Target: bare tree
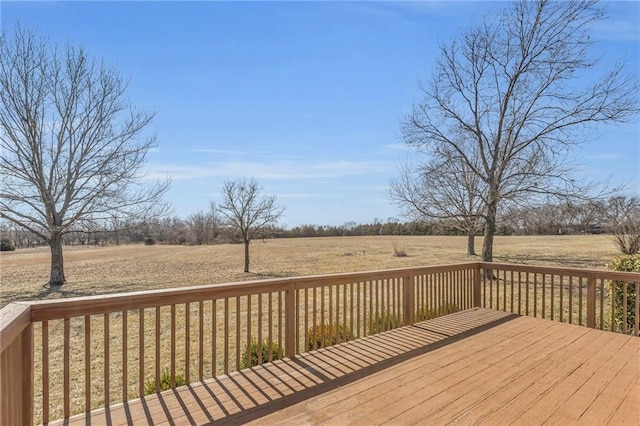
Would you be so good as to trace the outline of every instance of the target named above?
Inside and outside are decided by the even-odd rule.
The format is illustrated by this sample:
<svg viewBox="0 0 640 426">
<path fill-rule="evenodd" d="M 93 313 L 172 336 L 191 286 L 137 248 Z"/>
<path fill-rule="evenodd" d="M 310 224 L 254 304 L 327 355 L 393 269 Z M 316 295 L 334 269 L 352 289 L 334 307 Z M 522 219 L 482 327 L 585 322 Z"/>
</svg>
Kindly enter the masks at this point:
<svg viewBox="0 0 640 426">
<path fill-rule="evenodd" d="M 263 237 L 262 233 L 272 225 L 277 224 L 285 209 L 278 205 L 275 196 L 262 195 L 262 187 L 253 179 L 241 179 L 234 181 L 226 181 L 223 186 L 222 193 L 222 201 L 218 206 L 220 213 L 226 220 L 230 228 L 239 235 L 244 245 L 244 272 L 249 272 L 249 246 L 252 239 Z"/>
<path fill-rule="evenodd" d="M 0 192 L 0 216 L 38 236 L 49 245 L 51 252 L 50 285 L 62 285 L 65 281 L 62 244 L 64 233 L 73 228 L 93 228 L 92 224 L 103 223 L 114 216 L 142 218 L 155 213 L 160 199 L 169 183 L 141 184 L 142 169 L 150 148 L 154 146 L 154 137 L 141 140 L 143 132 L 154 116 L 137 111 L 128 105 L 125 96 L 127 85 L 114 70 L 91 60 L 83 49 L 69 46 L 62 52 L 40 40 L 33 32 L 18 29 L 12 38 L 5 34 L 0 35 L 0 175 L 3 183 Z"/>
<path fill-rule="evenodd" d="M 406 163 L 400 167 L 400 176 L 391 183 L 390 194 L 393 201 L 402 208 L 404 214 L 414 219 L 434 219 L 446 227 L 462 231 L 467 237 L 467 255 L 475 255 L 475 235 L 481 228 L 484 222 L 484 205 L 481 198 L 482 190 L 482 183 L 476 174 L 454 155 L 449 158 L 441 158 L 416 166 Z"/>
<path fill-rule="evenodd" d="M 606 204 L 606 214 L 608 234 L 623 254 L 635 254 L 640 252 L 640 199 L 637 197 L 616 196 L 609 199 Z"/>
<path fill-rule="evenodd" d="M 628 120 L 638 112 L 638 82 L 634 76 L 625 74 L 623 63 L 616 64 L 610 72 L 600 78 L 592 78 L 593 69 L 598 62 L 589 58 L 588 50 L 593 41 L 589 33 L 590 25 L 603 17 L 603 11 L 594 1 L 571 1 L 561 2 L 541 0 L 537 1 L 521 1 L 510 4 L 498 20 L 486 19 L 481 25 L 466 32 L 460 38 L 442 46 L 432 80 L 421 87 L 424 99 L 403 122 L 403 136 L 408 144 L 438 159 L 449 158 L 451 153 L 479 178 L 482 183 L 486 223 L 482 254 L 483 261 L 493 261 L 493 243 L 498 212 L 506 200 L 524 205 L 528 197 L 584 194 L 586 186 L 574 179 L 574 167 L 566 160 L 570 149 L 583 140 L 589 125 Z"/>
<path fill-rule="evenodd" d="M 216 204 L 211 201 L 209 211 L 200 211 L 188 217 L 187 222 L 192 243 L 196 245 L 205 245 L 214 241 L 217 237 L 219 230 L 219 220 Z"/>
</svg>

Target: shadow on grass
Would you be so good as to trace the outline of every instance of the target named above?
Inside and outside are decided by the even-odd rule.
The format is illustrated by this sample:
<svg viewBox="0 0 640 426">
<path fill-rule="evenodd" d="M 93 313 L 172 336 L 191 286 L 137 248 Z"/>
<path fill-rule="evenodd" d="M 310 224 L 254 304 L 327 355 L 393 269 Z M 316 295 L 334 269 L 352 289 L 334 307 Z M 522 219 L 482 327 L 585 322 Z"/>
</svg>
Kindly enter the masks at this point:
<svg viewBox="0 0 640 426">
<path fill-rule="evenodd" d="M 595 256 L 584 256 L 580 257 L 572 255 L 570 256 L 566 256 L 554 254 L 553 256 L 537 255 L 509 255 L 495 256 L 493 261 L 500 263 L 512 263 L 530 265 L 540 265 L 547 264 L 557 266 L 562 266 L 578 268 L 595 269 L 600 269 L 604 267 L 601 257 Z"/>
</svg>

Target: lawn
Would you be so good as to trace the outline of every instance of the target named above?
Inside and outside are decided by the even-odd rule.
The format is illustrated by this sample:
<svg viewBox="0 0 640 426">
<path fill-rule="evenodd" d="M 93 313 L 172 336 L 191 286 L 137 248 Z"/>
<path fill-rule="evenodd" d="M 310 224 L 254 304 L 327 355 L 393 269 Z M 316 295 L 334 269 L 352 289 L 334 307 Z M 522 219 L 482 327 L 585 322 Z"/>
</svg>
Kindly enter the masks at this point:
<svg viewBox="0 0 640 426">
<path fill-rule="evenodd" d="M 12 301 L 78 296 L 239 281 L 253 279 L 358 271 L 443 264 L 472 261 L 480 258 L 465 256 L 466 238 L 441 236 L 373 236 L 258 240 L 251 244 L 251 273 L 242 273 L 243 249 L 242 245 L 180 246 L 149 246 L 137 245 L 98 247 L 65 247 L 65 270 L 67 282 L 60 290 L 51 291 L 44 286 L 48 279 L 50 256 L 47 248 L 21 250 L 0 253 L 1 298 L 0 307 Z M 577 235 L 573 236 L 555 236 L 497 237 L 494 246 L 494 261 L 540 265 L 551 265 L 601 269 L 618 254 L 614 245 L 605 235 Z M 393 243 L 407 252 L 408 257 L 393 257 Z M 477 238 L 477 252 L 481 250 L 482 238 Z"/>
</svg>

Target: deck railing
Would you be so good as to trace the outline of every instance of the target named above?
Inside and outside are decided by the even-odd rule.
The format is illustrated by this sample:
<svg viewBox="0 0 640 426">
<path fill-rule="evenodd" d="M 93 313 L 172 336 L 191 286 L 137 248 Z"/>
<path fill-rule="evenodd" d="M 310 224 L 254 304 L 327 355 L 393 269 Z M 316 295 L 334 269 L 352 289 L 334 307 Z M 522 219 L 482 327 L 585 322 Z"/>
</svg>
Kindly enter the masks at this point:
<svg viewBox="0 0 640 426">
<path fill-rule="evenodd" d="M 640 335 L 640 302 L 640 274 L 635 273 L 595 270 L 584 270 L 572 268 L 545 267 L 508 264 L 480 263 L 482 296 L 481 306 L 488 308 L 548 319 L 626 334 Z M 612 294 L 617 290 L 623 299 L 616 303 L 616 298 Z"/>
<path fill-rule="evenodd" d="M 622 309 L 611 305 L 611 282 L 625 286 L 625 292 L 634 286 L 636 301 L 640 274 L 483 263 L 466 264 L 290 278 L 42 301 L 12 303 L 0 311 L 1 390 L 0 403 L 0 425 L 41 423 L 159 392 L 163 385 L 170 388 L 216 376 L 285 356 L 292 357 L 296 354 L 477 306 L 491 308 L 616 331 L 629 332 L 628 319 L 632 318 L 633 333 L 638 334 L 638 303 L 630 309 L 626 299 Z M 624 324 L 615 321 L 617 309 L 624 315 Z"/>
</svg>

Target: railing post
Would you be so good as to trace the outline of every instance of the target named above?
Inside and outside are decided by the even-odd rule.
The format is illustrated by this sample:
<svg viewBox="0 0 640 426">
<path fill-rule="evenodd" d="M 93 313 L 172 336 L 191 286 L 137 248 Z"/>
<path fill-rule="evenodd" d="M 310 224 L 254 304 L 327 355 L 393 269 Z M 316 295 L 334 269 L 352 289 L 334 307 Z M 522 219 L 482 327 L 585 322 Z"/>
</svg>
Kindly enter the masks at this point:
<svg viewBox="0 0 640 426">
<path fill-rule="evenodd" d="M 481 307 L 481 264 L 477 263 L 474 269 L 473 274 L 473 307 Z"/>
<path fill-rule="evenodd" d="M 404 301 L 403 306 L 403 321 L 404 325 L 412 325 L 414 322 L 415 305 L 414 294 L 414 276 L 403 276 L 403 297 Z"/>
<path fill-rule="evenodd" d="M 29 425 L 33 423 L 33 335 L 30 317 L 30 306 L 14 303 L 7 306 L 0 311 L 0 425 Z"/>
<path fill-rule="evenodd" d="M 296 313 L 296 292 L 295 283 L 290 283 L 285 293 L 285 341 L 286 357 L 290 358 L 294 358 L 296 353 L 295 341 L 296 339 L 296 326 L 297 322 Z"/>
<path fill-rule="evenodd" d="M 594 273 L 589 273 L 587 277 L 587 327 L 591 328 L 595 328 L 596 324 L 596 281 Z"/>
</svg>

